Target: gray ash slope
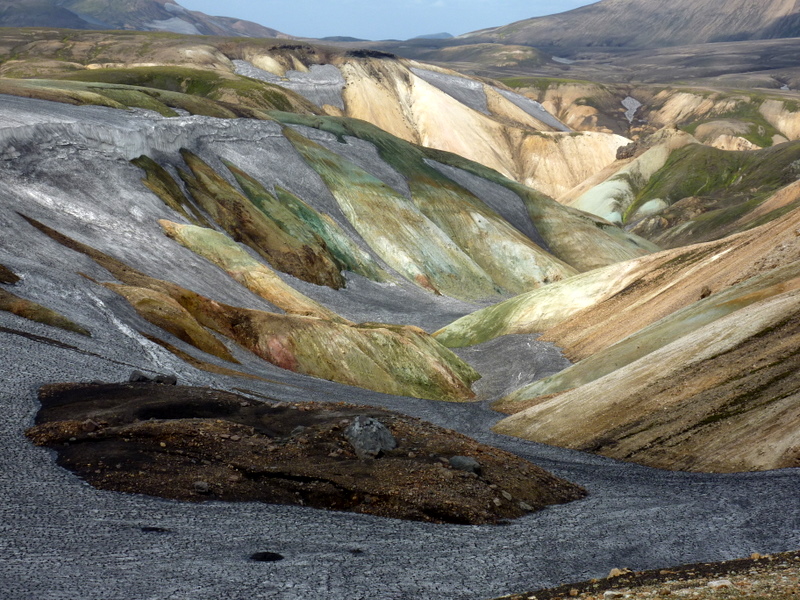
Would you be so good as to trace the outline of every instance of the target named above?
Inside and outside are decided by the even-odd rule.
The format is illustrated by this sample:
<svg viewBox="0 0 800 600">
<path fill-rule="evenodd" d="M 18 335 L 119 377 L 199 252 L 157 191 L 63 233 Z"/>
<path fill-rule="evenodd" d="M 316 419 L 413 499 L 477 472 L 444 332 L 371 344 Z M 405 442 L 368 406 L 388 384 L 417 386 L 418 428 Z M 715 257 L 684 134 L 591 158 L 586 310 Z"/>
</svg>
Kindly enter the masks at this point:
<svg viewBox="0 0 800 600">
<path fill-rule="evenodd" d="M 3 97 L 0 130 L 0 263 L 22 276 L 14 292 L 58 311 L 93 330 L 91 339 L 0 312 L 0 403 L 5 416 L 0 425 L 4 441 L 0 459 L 0 511 L 2 518 L 0 585 L 7 599 L 253 598 L 410 599 L 477 599 L 605 575 L 612 567 L 647 568 L 795 549 L 800 545 L 799 470 L 719 476 L 662 472 L 500 436 L 488 430 L 498 417 L 483 403 L 453 404 L 384 395 L 299 375 L 270 366 L 241 349 L 232 348 L 242 370 L 258 373 L 272 382 L 246 380 L 198 371 L 136 332 L 153 332 L 191 353 L 192 349 L 142 320 L 122 298 L 78 274 L 106 281 L 112 279 L 98 264 L 47 239 L 16 214 L 21 211 L 155 276 L 168 278 L 217 300 L 254 308 L 271 309 L 265 301 L 232 282 L 222 271 L 165 239 L 155 220 L 177 217 L 141 185 L 141 172 L 127 161 L 140 153 L 171 153 L 185 145 L 209 157 L 235 151 L 251 168 L 304 195 L 320 193 L 320 203 L 335 203 L 317 177 L 279 140 L 273 124 L 193 118 L 168 120 L 95 108 L 78 108 Z M 55 465 L 50 452 L 33 446 L 23 437 L 38 408 L 36 392 L 41 384 L 65 381 L 124 380 L 134 368 L 149 373 L 174 372 L 184 384 L 244 390 L 278 400 L 330 400 L 382 406 L 431 421 L 518 454 L 590 490 L 588 499 L 527 516 L 505 526 L 441 526 L 285 506 L 210 503 L 198 505 L 95 490 Z M 315 296 L 349 318 L 413 323 L 431 330 L 473 309 L 474 305 L 428 294 L 412 286 L 378 284 L 353 276 L 343 293 L 321 290 Z M 520 373 L 535 355 L 543 373 L 561 366 L 557 350 L 521 337 L 527 351 L 516 353 Z M 464 355 L 482 371 L 497 364 L 498 348 L 486 346 Z M 249 561 L 253 552 L 278 552 L 286 558 L 274 564 Z M 372 150 L 361 154 L 362 166 L 378 159 Z M 386 165 L 373 164 L 376 176 L 390 177 Z M 316 286 L 298 286 L 311 295 Z"/>
</svg>

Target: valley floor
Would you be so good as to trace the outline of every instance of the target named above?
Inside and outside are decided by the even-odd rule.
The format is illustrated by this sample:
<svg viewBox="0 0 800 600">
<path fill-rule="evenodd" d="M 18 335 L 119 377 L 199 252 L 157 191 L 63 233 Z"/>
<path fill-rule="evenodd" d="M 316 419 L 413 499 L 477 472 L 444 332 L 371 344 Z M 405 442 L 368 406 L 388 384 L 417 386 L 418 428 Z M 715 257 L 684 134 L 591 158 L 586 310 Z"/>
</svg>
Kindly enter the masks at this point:
<svg viewBox="0 0 800 600">
<path fill-rule="evenodd" d="M 387 407 L 443 425 L 517 454 L 590 490 L 586 500 L 547 509 L 501 526 L 460 526 L 434 525 L 286 506 L 210 503 L 198 505 L 95 490 L 55 465 L 50 453 L 29 443 L 22 434 L 37 411 L 36 389 L 44 382 L 95 380 L 124 381 L 133 369 L 152 370 L 158 362 L 141 350 L 105 353 L 101 340 L 59 332 L 3 313 L 0 317 L 0 360 L 3 376 L 0 404 L 5 417 L 0 425 L 4 448 L 0 461 L 0 517 L 2 521 L 0 587 L 8 600 L 104 599 L 263 598 L 287 600 L 312 598 L 390 600 L 479 599 L 606 576 L 612 568 L 656 569 L 680 563 L 718 560 L 800 548 L 799 469 L 727 476 L 663 472 L 492 434 L 488 427 L 500 417 L 484 404 L 452 404 L 388 396 L 300 376 L 273 368 L 261 373 L 277 383 L 250 382 L 212 375 L 175 363 L 180 383 L 245 389 L 281 400 L 332 400 Z M 278 563 L 253 562 L 249 558 L 254 552 L 278 552 L 285 558 Z M 541 353 L 551 353 L 553 348 L 541 345 Z M 46 341 L 56 335 L 61 345 Z"/>
</svg>

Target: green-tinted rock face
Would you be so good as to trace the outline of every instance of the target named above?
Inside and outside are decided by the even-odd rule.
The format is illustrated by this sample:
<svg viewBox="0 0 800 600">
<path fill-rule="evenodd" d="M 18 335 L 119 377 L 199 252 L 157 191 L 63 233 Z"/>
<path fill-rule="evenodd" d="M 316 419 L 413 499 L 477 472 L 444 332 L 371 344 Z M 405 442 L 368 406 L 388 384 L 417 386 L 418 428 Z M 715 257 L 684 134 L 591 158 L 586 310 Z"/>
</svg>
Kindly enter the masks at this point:
<svg viewBox="0 0 800 600">
<path fill-rule="evenodd" d="M 342 322 L 346 321 L 326 308 L 295 290 L 270 269 L 255 259 L 226 235 L 215 230 L 189 225 L 182 225 L 162 220 L 160 224 L 168 236 L 192 251 L 222 268 L 234 279 L 255 293 L 288 313 L 321 318 Z"/>
<path fill-rule="evenodd" d="M 386 273 L 368 253 L 360 248 L 330 216 L 315 210 L 292 193 L 282 188 L 278 187 L 276 191 L 277 196 L 284 206 L 293 213 L 323 240 L 334 260 L 344 269 L 356 273 L 374 281 L 381 282 L 391 281 L 391 277 Z"/>
<path fill-rule="evenodd" d="M 376 281 L 386 281 L 388 277 L 369 255 L 358 247 L 336 223 L 327 215 L 320 213 L 305 203 L 300 198 L 281 188 L 276 189 L 277 198 L 271 194 L 255 179 L 226 161 L 227 166 L 247 196 L 263 213 L 277 224 L 286 233 L 312 248 L 318 253 L 326 255 L 339 266 L 340 270 L 349 270 Z"/>
<path fill-rule="evenodd" d="M 415 327 L 378 324 L 355 325 L 314 317 L 276 314 L 232 306 L 217 302 L 170 282 L 153 278 L 29 218 L 32 225 L 62 245 L 91 257 L 124 284 L 105 284 L 127 299 L 143 318 L 202 350 L 228 360 L 233 360 L 228 349 L 206 330 L 222 335 L 278 367 L 320 378 L 390 394 L 459 402 L 475 398 L 469 386 L 481 376 L 421 329 Z M 228 259 L 231 266 L 236 263 L 237 253 Z"/>
<path fill-rule="evenodd" d="M 428 149 L 424 149 L 425 155 L 440 162 L 459 168 L 509 189 L 522 199 L 532 222 L 552 255 L 579 272 L 587 271 L 658 251 L 658 247 L 650 241 L 626 231 L 600 218 L 562 205 L 541 193 L 511 180 L 488 168 L 453 154 Z M 592 252 L 586 252 L 585 248 L 592 248 Z"/>
<path fill-rule="evenodd" d="M 57 312 L 30 300 L 18 296 L 4 289 L 0 289 L 0 310 L 11 313 L 29 320 L 81 334 L 89 337 L 91 334 L 88 330 L 65 317 Z"/>
<path fill-rule="evenodd" d="M 473 261 L 434 223 L 423 214 L 414 203 L 353 163 L 314 143 L 288 127 L 285 134 L 309 165 L 319 173 L 338 202 L 344 214 L 362 237 L 383 260 L 409 280 L 435 292 L 460 298 L 473 299 L 495 296 L 500 293 L 487 274 Z"/>
<path fill-rule="evenodd" d="M 344 286 L 344 280 L 338 267 L 327 253 L 322 251 L 319 245 L 309 245 L 287 233 L 276 221 L 269 217 L 197 156 L 184 149 L 181 154 L 192 172 L 180 171 L 181 176 L 195 200 L 234 240 L 241 241 L 250 247 L 276 268 L 305 281 L 338 289 Z"/>
</svg>

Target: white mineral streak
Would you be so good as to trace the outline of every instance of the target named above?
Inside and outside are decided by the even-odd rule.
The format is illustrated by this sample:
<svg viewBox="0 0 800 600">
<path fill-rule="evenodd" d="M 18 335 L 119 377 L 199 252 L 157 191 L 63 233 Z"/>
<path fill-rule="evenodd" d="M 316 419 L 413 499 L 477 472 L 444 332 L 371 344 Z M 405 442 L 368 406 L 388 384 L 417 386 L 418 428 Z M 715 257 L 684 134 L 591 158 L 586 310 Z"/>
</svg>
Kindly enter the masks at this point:
<svg viewBox="0 0 800 600">
<path fill-rule="evenodd" d="M 248 61 L 233 60 L 237 74 L 274 84 L 297 93 L 318 106 L 331 105 L 343 110 L 345 107 L 342 92 L 346 83 L 341 71 L 335 65 L 311 65 L 308 72 L 302 72 L 293 70 L 287 71 L 284 77 L 280 77 L 263 69 L 258 68 Z"/>
<path fill-rule="evenodd" d="M 533 117 L 543 123 L 552 127 L 558 131 L 569 132 L 572 130 L 565 125 L 549 112 L 538 102 L 514 92 L 497 88 L 493 88 L 504 97 Z"/>
<path fill-rule="evenodd" d="M 628 96 L 622 101 L 622 105 L 626 108 L 625 116 L 629 123 L 633 123 L 634 118 L 638 110 L 643 104 L 631 96 Z"/>
<path fill-rule="evenodd" d="M 475 80 L 439 72 L 413 67 L 409 70 L 425 81 L 469 107 L 489 116 L 488 102 L 483 84 Z"/>
</svg>

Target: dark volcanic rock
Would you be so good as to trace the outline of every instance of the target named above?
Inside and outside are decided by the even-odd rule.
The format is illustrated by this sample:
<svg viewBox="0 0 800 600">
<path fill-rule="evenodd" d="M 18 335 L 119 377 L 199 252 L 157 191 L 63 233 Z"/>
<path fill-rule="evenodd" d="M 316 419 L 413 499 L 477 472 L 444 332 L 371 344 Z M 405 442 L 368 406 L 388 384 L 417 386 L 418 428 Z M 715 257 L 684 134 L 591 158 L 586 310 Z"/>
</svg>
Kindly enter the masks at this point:
<svg viewBox="0 0 800 600">
<path fill-rule="evenodd" d="M 21 279 L 15 273 L 6 267 L 0 264 L 0 284 L 13 284 L 17 283 Z"/>
<path fill-rule="evenodd" d="M 283 556 L 277 553 L 271 552 L 257 552 L 250 556 L 251 560 L 259 562 L 275 562 L 283 560 L 284 558 Z"/>
<path fill-rule="evenodd" d="M 357 417 L 353 423 L 345 430 L 345 438 L 353 447 L 357 456 L 361 459 L 376 458 L 384 452 L 392 450 L 397 447 L 396 441 L 389 430 L 377 419 L 366 417 Z"/>
<path fill-rule="evenodd" d="M 616 160 L 622 160 L 624 159 L 633 158 L 641 148 L 637 142 L 632 142 L 627 145 L 618 147 L 616 154 Z"/>
<path fill-rule="evenodd" d="M 481 473 L 481 465 L 477 460 L 471 457 L 463 456 L 454 456 L 449 459 L 449 464 L 455 469 L 480 475 Z"/>
<path fill-rule="evenodd" d="M 136 370 L 131 373 L 129 378 L 129 382 L 136 383 L 148 383 L 152 382 L 152 379 L 140 371 Z"/>
<path fill-rule="evenodd" d="M 526 514 L 531 510 L 584 497 L 585 491 L 516 456 L 423 421 L 381 409 L 337 403 L 267 404 L 221 390 L 132 382 L 121 384 L 61 384 L 42 387 L 39 394 L 42 407 L 27 435 L 37 444 L 56 449 L 59 463 L 98 488 L 198 502 L 203 500 L 250 501 L 301 505 L 423 521 L 473 524 L 494 523 Z M 368 439 L 380 445 L 381 460 L 359 460 L 344 431 L 370 432 Z M 452 468 L 441 456 L 472 458 L 480 467 L 480 475 Z"/>
</svg>

